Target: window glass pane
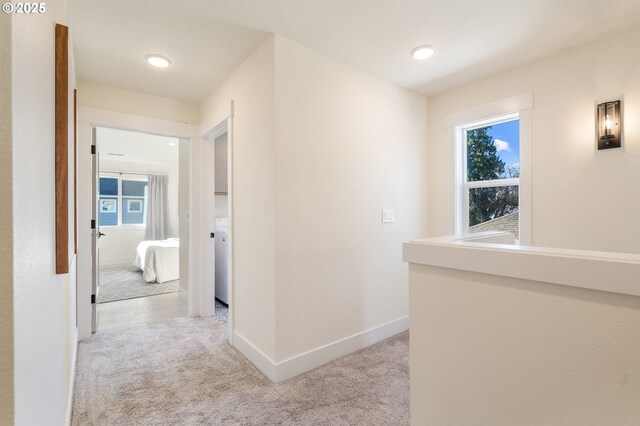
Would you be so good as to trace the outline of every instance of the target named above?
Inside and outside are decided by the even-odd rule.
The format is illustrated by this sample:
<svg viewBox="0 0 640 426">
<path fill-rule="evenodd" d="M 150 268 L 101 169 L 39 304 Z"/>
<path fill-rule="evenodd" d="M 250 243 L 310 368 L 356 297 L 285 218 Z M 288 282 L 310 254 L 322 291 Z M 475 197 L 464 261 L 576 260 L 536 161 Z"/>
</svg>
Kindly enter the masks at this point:
<svg viewBox="0 0 640 426">
<path fill-rule="evenodd" d="M 519 239 L 518 186 L 502 186 L 504 187 L 474 188 L 469 189 L 469 232 L 496 231 L 504 231 L 513 233 Z"/>
<path fill-rule="evenodd" d="M 467 181 L 475 181 L 511 178 L 516 178 L 520 176 L 519 143 L 519 120 L 511 121 L 465 131 L 467 147 Z"/>
<path fill-rule="evenodd" d="M 118 178 L 107 178 L 101 177 L 99 180 L 99 187 L 100 185 L 99 191 L 100 195 L 117 196 L 118 194 Z"/>
<path fill-rule="evenodd" d="M 99 226 L 118 226 L 118 199 L 114 197 L 100 197 L 99 202 Z"/>
<path fill-rule="evenodd" d="M 145 196 L 145 189 L 148 183 L 144 181 L 122 180 L 122 196 Z"/>
<path fill-rule="evenodd" d="M 144 198 L 132 197 L 123 197 L 123 203 L 122 224 L 145 224 L 145 202 Z"/>
</svg>

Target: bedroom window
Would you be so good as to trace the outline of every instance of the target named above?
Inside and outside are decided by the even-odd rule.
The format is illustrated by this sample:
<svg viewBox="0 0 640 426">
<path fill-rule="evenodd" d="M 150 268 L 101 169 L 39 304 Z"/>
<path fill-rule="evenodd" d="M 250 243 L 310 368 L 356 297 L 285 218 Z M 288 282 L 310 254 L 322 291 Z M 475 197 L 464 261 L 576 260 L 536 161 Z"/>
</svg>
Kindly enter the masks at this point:
<svg viewBox="0 0 640 426">
<path fill-rule="evenodd" d="M 100 226 L 126 226 L 130 225 L 145 226 L 146 220 L 148 183 L 146 177 L 140 176 L 122 174 L 124 175 L 101 175 L 99 188 L 100 192 L 99 204 L 100 222 Z"/>
</svg>

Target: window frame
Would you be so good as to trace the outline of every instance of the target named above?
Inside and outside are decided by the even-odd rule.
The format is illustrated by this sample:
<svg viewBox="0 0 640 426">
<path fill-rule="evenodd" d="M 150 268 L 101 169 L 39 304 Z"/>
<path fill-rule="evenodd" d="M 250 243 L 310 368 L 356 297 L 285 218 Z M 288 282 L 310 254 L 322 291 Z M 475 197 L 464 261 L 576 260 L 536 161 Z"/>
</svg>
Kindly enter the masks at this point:
<svg viewBox="0 0 640 426">
<path fill-rule="evenodd" d="M 118 218 L 117 217 L 118 225 L 107 225 L 99 224 L 99 226 L 111 229 L 146 229 L 146 212 L 148 199 L 148 185 L 145 196 L 127 196 L 123 197 L 122 191 L 122 182 L 123 180 L 148 182 L 148 176 L 123 172 L 122 173 L 101 171 L 99 174 L 99 178 L 104 178 L 117 179 L 118 183 L 117 208 Z M 144 224 L 123 224 L 122 221 L 124 202 L 123 198 L 128 200 L 135 199 L 141 199 L 147 201 L 144 203 L 143 212 Z M 98 193 L 99 200 L 103 196 Z"/>
<path fill-rule="evenodd" d="M 531 111 L 533 107 L 533 96 L 530 92 L 451 114 L 446 117 L 447 131 L 454 147 L 455 179 L 455 235 L 469 234 L 469 191 L 474 188 L 510 186 L 518 186 L 519 216 L 519 240 L 515 240 L 517 244 L 532 245 L 531 224 Z M 466 131 L 515 120 L 519 119 L 520 153 L 520 177 L 481 181 L 467 182 L 467 156 Z"/>
</svg>

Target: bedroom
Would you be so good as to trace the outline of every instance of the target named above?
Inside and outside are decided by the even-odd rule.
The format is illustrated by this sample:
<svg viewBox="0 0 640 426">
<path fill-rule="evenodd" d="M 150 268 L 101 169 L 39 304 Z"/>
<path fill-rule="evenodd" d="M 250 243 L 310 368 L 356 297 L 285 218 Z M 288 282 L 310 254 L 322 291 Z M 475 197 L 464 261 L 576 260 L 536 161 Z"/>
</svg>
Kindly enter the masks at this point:
<svg viewBox="0 0 640 426">
<path fill-rule="evenodd" d="M 99 155 L 98 198 L 97 203 L 100 237 L 98 243 L 99 272 L 97 297 L 98 309 L 97 328 L 103 330 L 128 324 L 163 318 L 187 315 L 186 295 L 186 279 L 180 280 L 179 244 L 180 236 L 179 205 L 181 201 L 179 194 L 179 167 L 180 139 L 106 128 L 96 128 L 96 141 Z"/>
</svg>

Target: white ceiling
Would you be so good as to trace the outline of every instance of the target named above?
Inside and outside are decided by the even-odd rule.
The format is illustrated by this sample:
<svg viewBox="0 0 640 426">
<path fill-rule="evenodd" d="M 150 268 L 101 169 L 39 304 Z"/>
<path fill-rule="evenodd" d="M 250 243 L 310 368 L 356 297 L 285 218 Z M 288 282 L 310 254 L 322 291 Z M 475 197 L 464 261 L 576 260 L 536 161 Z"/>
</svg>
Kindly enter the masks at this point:
<svg viewBox="0 0 640 426">
<path fill-rule="evenodd" d="M 640 1 L 628 0 L 257 0 L 70 0 L 71 26 L 79 78 L 177 99 L 200 102 L 207 96 L 272 33 L 277 33 L 400 86 L 428 95 L 434 94 L 473 80 L 600 37 L 609 32 L 640 25 Z M 437 46 L 436 54 L 428 61 L 418 62 L 409 57 L 410 50 L 420 44 L 433 44 Z M 173 59 L 173 66 L 164 70 L 153 69 L 144 62 L 144 54 L 161 53 Z"/>
<path fill-rule="evenodd" d="M 178 163 L 179 155 L 178 139 L 169 137 L 159 136 L 136 132 L 105 128 L 97 128 L 96 133 L 96 139 L 101 160 L 109 160 L 140 163 L 157 164 Z M 170 143 L 174 144 L 172 147 Z"/>
</svg>

